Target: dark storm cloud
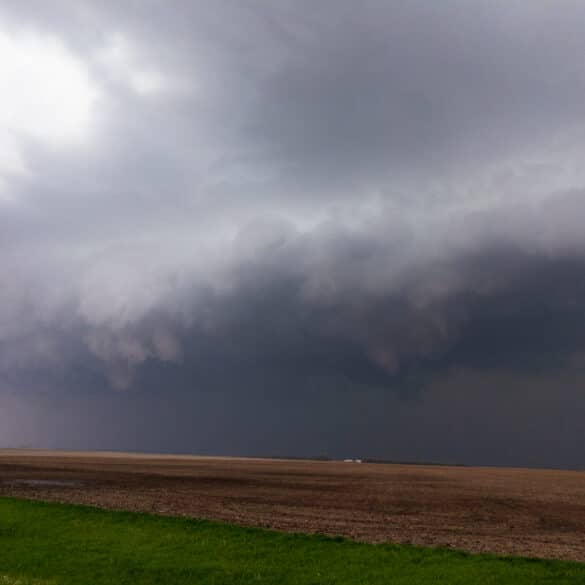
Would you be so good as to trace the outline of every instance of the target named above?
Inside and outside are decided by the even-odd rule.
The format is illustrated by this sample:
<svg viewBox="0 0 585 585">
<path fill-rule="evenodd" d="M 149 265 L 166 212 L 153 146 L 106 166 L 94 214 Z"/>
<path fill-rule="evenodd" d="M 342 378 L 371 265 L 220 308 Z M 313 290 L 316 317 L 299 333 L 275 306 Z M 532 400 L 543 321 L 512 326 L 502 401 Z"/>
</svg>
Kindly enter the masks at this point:
<svg viewBox="0 0 585 585">
<path fill-rule="evenodd" d="M 111 383 L 120 388 L 131 384 L 135 368 L 153 359 L 175 364 L 165 370 L 170 379 L 186 377 L 195 386 L 243 383 L 264 376 L 300 380 L 335 374 L 352 381 L 397 389 L 414 370 L 431 371 L 448 366 L 540 368 L 560 367 L 585 345 L 582 296 L 585 285 L 585 262 L 578 248 L 554 247 L 542 232 L 527 246 L 526 235 L 517 241 L 503 241 L 488 228 L 480 241 L 480 227 L 474 229 L 476 249 L 462 252 L 460 240 L 434 254 L 427 250 L 422 260 L 416 256 L 413 237 L 405 231 L 396 237 L 371 229 L 358 233 L 322 227 L 308 236 L 271 223 L 267 226 L 256 224 L 240 235 L 229 260 L 214 281 L 182 283 L 164 275 L 153 274 L 156 291 L 125 289 L 125 281 L 109 289 L 87 290 L 74 320 L 65 312 L 60 319 L 60 329 L 32 327 L 32 347 L 45 361 L 62 357 L 59 343 L 69 347 L 65 355 L 88 359 L 69 337 L 81 338 L 87 350 L 105 364 Z M 4 351 L 5 367 L 36 358 L 9 338 Z M 541 224 L 543 210 L 523 222 L 526 231 Z M 546 209 L 548 221 L 556 221 L 551 204 Z M 574 194 L 558 198 L 560 210 Z M 491 227 L 492 216 L 475 223 Z M 117 277 L 131 278 L 126 265 Z M 106 292 L 112 306 L 101 306 Z"/>
<path fill-rule="evenodd" d="M 372 404 L 409 412 L 437 430 L 430 410 L 469 412 L 471 405 L 458 392 L 472 379 L 475 393 L 493 394 L 490 380 L 526 396 L 526 381 L 539 372 L 539 393 L 557 376 L 566 381 L 564 395 L 578 399 L 570 376 L 580 376 L 585 340 L 583 295 L 585 284 L 585 175 L 581 162 L 585 141 L 585 71 L 583 67 L 585 7 L 581 2 L 408 2 L 116 2 L 44 2 L 29 0 L 0 8 L 0 40 L 13 57 L 30 50 L 33 65 L 44 54 L 56 55 L 45 67 L 71 61 L 52 82 L 89 105 L 65 141 L 58 125 L 38 128 L 54 114 L 65 128 L 72 118 L 51 101 L 46 117 L 16 115 L 19 103 L 35 103 L 42 90 L 22 77 L 2 88 L 15 116 L 0 119 L 0 380 L 7 409 L 44 411 L 28 394 L 35 389 L 52 401 L 113 400 L 129 419 L 132 398 L 113 397 L 104 388 L 141 390 L 145 418 L 152 420 L 162 391 L 192 408 L 219 412 L 223 401 L 270 422 L 284 403 L 301 417 L 295 396 L 303 396 L 316 412 L 303 452 L 318 444 L 316 422 L 338 401 L 330 426 L 361 431 L 365 446 L 384 442 L 383 417 Z M 363 410 L 363 420 L 377 420 L 369 434 L 347 414 Z M 15 75 L 0 55 L 0 82 Z M 129 436 L 120 430 L 119 443 L 129 445 Z M 279 449 L 297 448 L 283 437 Z M 413 399 L 399 408 L 396 396 Z M 424 452 L 413 445 L 413 458 Z"/>
</svg>

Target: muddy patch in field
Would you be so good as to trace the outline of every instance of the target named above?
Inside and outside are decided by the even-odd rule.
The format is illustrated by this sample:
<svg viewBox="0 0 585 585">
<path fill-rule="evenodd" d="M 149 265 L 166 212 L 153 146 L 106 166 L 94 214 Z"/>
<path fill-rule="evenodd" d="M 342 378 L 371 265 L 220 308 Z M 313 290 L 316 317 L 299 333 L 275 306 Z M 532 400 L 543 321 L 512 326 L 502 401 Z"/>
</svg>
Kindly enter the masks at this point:
<svg viewBox="0 0 585 585">
<path fill-rule="evenodd" d="M 13 480 L 2 482 L 8 485 L 14 486 L 37 487 L 82 487 L 84 483 L 76 480 L 60 480 L 38 479 L 13 479 Z"/>
</svg>

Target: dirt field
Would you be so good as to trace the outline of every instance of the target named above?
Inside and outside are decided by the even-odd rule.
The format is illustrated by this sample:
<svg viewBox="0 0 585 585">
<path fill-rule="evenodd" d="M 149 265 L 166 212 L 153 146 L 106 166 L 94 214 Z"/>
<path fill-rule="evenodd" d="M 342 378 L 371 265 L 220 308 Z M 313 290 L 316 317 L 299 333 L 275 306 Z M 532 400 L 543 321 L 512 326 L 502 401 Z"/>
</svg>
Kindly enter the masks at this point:
<svg viewBox="0 0 585 585">
<path fill-rule="evenodd" d="M 386 541 L 452 547 L 477 552 L 484 551 L 585 561 L 585 473 L 542 470 L 364 464 L 353 463 L 113 454 L 0 450 L 0 494 L 37 499 L 88 504 L 111 509 L 126 509 L 221 520 L 288 531 L 317 532 L 374 542 Z"/>
</svg>

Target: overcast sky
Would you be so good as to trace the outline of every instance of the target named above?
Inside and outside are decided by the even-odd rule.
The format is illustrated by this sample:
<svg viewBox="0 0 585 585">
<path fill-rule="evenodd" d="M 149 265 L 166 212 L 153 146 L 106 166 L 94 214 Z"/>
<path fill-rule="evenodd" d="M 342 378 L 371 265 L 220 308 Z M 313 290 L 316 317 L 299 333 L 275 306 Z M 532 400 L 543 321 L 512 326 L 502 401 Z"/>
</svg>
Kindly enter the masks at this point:
<svg viewBox="0 0 585 585">
<path fill-rule="evenodd" d="M 585 158 L 585 4 L 580 0 L 442 0 L 147 1 L 23 0 L 0 5 L 0 446 L 124 449 L 229 454 L 356 456 L 460 463 L 585 467 Z"/>
</svg>

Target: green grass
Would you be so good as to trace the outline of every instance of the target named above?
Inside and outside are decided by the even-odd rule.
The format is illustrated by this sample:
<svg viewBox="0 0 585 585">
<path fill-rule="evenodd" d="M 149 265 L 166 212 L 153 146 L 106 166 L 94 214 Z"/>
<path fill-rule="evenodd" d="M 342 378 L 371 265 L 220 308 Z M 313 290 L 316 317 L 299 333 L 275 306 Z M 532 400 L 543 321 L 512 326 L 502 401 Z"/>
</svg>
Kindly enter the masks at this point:
<svg viewBox="0 0 585 585">
<path fill-rule="evenodd" d="M 109 512 L 85 507 L 35 502 L 0 497 L 0 585 L 121 584 L 223 584 L 261 583 L 266 584 L 391 584 L 395 585 L 456 584 L 530 585 L 545 584 L 555 585 L 585 583 L 585 564 L 466 554 L 447 550 L 388 545 L 370 545 L 316 536 L 292 535 L 209 522 L 122 512 Z"/>
</svg>

